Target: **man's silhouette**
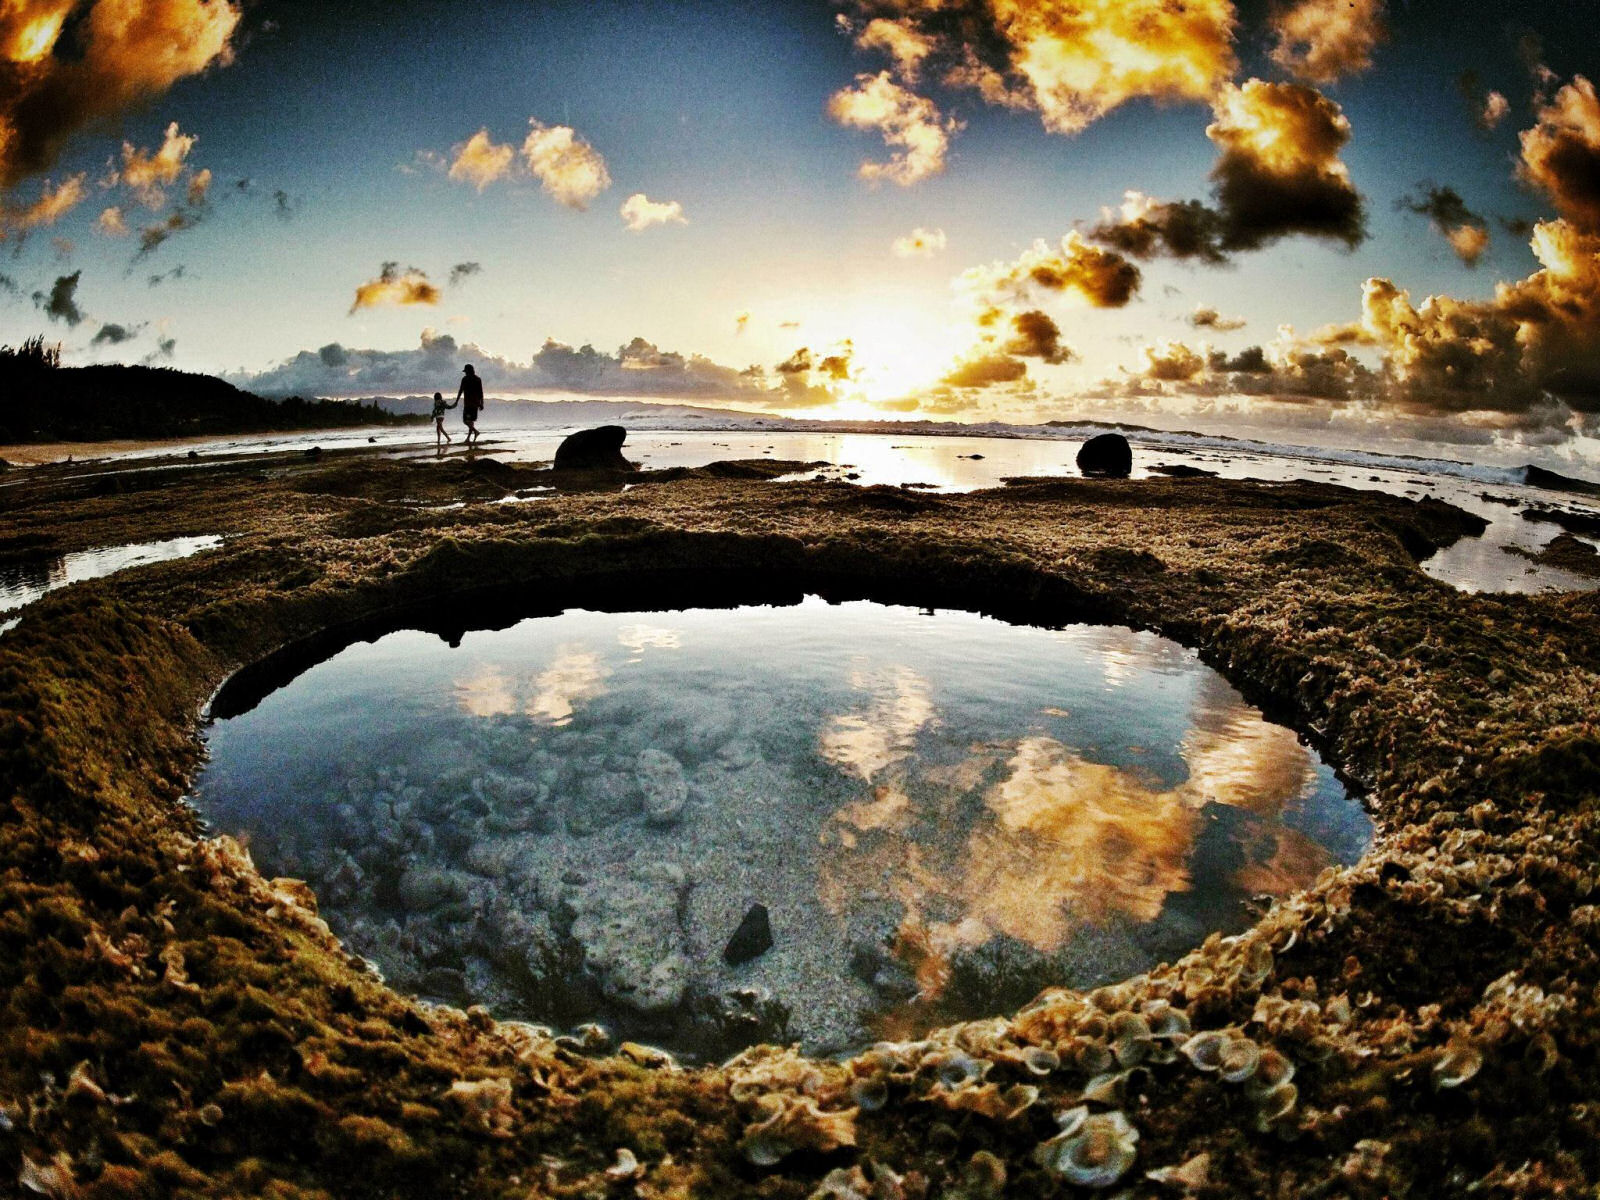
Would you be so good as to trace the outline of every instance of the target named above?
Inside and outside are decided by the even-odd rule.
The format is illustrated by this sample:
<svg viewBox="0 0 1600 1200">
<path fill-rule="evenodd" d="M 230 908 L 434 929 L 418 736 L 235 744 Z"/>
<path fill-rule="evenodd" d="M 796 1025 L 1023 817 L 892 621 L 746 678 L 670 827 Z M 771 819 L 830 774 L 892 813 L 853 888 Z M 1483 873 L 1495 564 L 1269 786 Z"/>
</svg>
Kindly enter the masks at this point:
<svg viewBox="0 0 1600 1200">
<path fill-rule="evenodd" d="M 462 402 L 464 422 L 468 430 L 467 440 L 469 444 L 479 437 L 479 431 L 476 426 L 476 419 L 484 404 L 482 381 L 475 373 L 474 368 L 469 364 L 464 366 L 464 373 L 459 385 L 456 399 Z"/>
</svg>

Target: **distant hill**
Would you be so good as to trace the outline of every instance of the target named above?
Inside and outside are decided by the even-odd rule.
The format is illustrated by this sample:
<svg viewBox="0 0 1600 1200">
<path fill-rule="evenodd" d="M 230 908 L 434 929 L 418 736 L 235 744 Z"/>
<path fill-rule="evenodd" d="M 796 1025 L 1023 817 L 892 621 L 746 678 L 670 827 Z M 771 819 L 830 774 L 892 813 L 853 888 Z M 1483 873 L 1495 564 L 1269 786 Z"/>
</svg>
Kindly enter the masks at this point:
<svg viewBox="0 0 1600 1200">
<path fill-rule="evenodd" d="M 165 368 L 125 365 L 61 367 L 6 349 L 0 351 L 0 443 L 168 438 L 360 426 L 418 424 L 427 418 L 390 413 L 377 405 L 342 400 L 264 399 L 213 377 Z"/>
</svg>

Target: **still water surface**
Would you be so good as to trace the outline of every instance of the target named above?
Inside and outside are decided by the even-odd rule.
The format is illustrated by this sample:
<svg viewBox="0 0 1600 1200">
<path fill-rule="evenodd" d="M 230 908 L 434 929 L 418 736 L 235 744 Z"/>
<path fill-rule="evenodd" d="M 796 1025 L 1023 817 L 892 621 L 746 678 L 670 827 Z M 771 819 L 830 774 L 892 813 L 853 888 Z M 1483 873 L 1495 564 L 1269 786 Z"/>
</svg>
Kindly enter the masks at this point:
<svg viewBox="0 0 1600 1200">
<path fill-rule="evenodd" d="M 1365 811 L 1292 731 L 1269 723 L 1193 653 L 1154 635 L 1113 627 L 1028 628 L 970 614 L 810 599 L 793 606 L 619 614 L 576 610 L 447 643 L 413 630 L 348 648 L 210 731 L 210 760 L 195 800 L 216 829 L 245 837 L 263 871 L 310 880 L 334 929 L 399 987 L 455 1003 L 486 1002 L 497 1015 L 568 1025 L 590 1018 L 687 1053 L 718 1056 L 754 1038 L 790 1037 L 821 1053 L 1018 1006 L 1049 983 L 1096 984 L 1180 955 L 1210 932 L 1247 926 L 1247 898 L 1299 889 L 1330 864 L 1354 861 L 1371 838 Z M 753 903 L 768 909 L 773 947 L 750 962 L 729 966 L 722 951 Z"/>
</svg>

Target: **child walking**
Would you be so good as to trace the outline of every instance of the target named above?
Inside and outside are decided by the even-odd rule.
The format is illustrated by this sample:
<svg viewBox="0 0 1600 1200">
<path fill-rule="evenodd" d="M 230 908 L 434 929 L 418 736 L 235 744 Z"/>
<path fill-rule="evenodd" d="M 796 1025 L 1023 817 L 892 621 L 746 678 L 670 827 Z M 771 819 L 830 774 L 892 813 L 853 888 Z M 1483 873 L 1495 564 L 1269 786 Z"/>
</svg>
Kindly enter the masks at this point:
<svg viewBox="0 0 1600 1200">
<path fill-rule="evenodd" d="M 446 430 L 444 422 L 444 415 L 447 410 L 455 407 L 457 401 L 445 402 L 441 392 L 435 392 L 433 397 L 432 414 L 435 423 L 436 435 L 436 447 L 449 443 L 453 440 Z"/>
</svg>

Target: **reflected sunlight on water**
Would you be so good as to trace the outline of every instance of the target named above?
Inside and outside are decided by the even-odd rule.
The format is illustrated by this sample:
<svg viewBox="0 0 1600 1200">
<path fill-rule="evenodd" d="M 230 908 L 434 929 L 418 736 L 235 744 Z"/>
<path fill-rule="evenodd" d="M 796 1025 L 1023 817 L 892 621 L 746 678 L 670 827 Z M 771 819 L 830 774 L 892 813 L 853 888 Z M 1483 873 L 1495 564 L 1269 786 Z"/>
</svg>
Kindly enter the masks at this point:
<svg viewBox="0 0 1600 1200">
<path fill-rule="evenodd" d="M 1302 888 L 1327 864 L 1357 857 L 1371 834 L 1363 809 L 1289 729 L 1271 725 L 1189 651 L 1153 635 L 1113 627 L 1021 628 L 973 615 L 807 600 L 798 606 L 644 614 L 574 612 L 465 636 L 457 650 L 421 633 L 400 633 L 348 649 L 214 730 L 197 804 L 219 827 L 248 837 L 263 869 L 311 881 L 333 928 L 400 986 L 454 1003 L 485 1002 L 502 1015 L 571 1022 L 598 1015 L 630 1034 L 713 1055 L 749 1037 L 793 1038 L 819 1051 L 1017 1005 L 1047 983 L 1094 984 L 1175 956 L 1213 931 L 1243 928 L 1248 896 Z M 774 947 L 737 968 L 720 951 L 752 902 L 770 911 Z"/>
</svg>

